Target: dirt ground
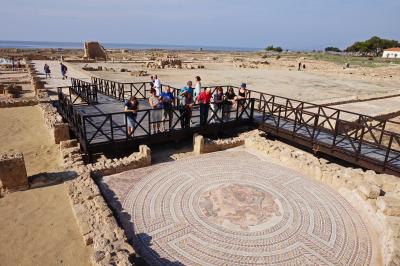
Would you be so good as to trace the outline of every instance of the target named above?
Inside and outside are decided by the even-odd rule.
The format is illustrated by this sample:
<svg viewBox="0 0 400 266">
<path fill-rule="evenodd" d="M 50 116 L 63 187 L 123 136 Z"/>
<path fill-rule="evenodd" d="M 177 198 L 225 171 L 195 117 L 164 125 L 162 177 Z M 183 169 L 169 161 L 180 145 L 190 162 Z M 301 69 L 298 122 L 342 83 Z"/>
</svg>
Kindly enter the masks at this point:
<svg viewBox="0 0 400 266">
<path fill-rule="evenodd" d="M 88 252 L 85 247 L 72 211 L 66 191 L 63 184 L 59 185 L 9 194 L 0 199 L 0 265 L 88 265 Z M 28 175 L 46 172 L 57 172 L 60 161 L 59 146 L 52 143 L 50 135 L 45 127 L 42 114 L 38 106 L 28 107 L 0 108 L 0 152 L 15 151 L 20 151 L 24 154 Z"/>
<path fill-rule="evenodd" d="M 0 264 L 5 266 L 20 265 L 90 265 L 88 259 L 88 253 L 78 229 L 72 210 L 69 203 L 69 199 L 63 184 L 55 186 L 19 192 L 10 194 L 0 200 Z"/>
<path fill-rule="evenodd" d="M 15 151 L 20 151 L 23 153 L 26 165 L 28 175 L 31 175 L 43 172 L 53 172 L 57 171 L 60 162 L 60 158 L 58 146 L 53 144 L 49 133 L 45 126 L 42 113 L 38 106 L 30 106 L 28 107 L 0 108 L 0 122 L 2 126 L 0 128 L 0 144 L 2 152 Z"/>
<path fill-rule="evenodd" d="M 118 69 L 124 68 L 133 71 L 145 70 L 151 75 L 159 74 L 158 75 L 162 83 L 171 85 L 180 88 L 184 86 L 188 80 L 194 81 L 194 77 L 198 75 L 202 78 L 202 86 L 221 85 L 232 85 L 239 86 L 243 82 L 247 83 L 249 89 L 310 102 L 319 103 L 323 103 L 347 100 L 351 98 L 363 97 L 369 95 L 373 96 L 388 93 L 399 93 L 400 80 L 397 78 L 398 74 L 392 76 L 391 78 L 380 69 L 377 68 L 364 70 L 357 69 L 345 70 L 335 65 L 332 69 L 325 70 L 325 64 L 333 64 L 320 62 L 321 68 L 309 68 L 305 71 L 300 71 L 284 66 L 280 63 L 275 65 L 262 65 L 258 69 L 248 68 L 239 68 L 234 66 L 232 62 L 197 62 L 195 63 L 205 65 L 205 69 L 147 69 L 140 63 L 135 63 L 127 62 L 123 63 L 110 62 L 88 64 L 76 63 L 76 67 L 82 67 L 88 65 L 95 67 L 100 66 Z M 127 72 L 95 71 L 91 71 L 92 74 L 107 79 L 126 82 L 134 82 L 149 81 L 151 76 L 137 77 L 133 77 Z M 372 74 L 369 76 L 365 76 L 358 72 L 369 73 L 376 70 L 378 74 L 388 78 L 377 78 Z M 395 66 L 385 68 L 400 73 L 400 67 Z M 296 62 L 287 62 L 287 65 L 292 65 Z"/>
</svg>

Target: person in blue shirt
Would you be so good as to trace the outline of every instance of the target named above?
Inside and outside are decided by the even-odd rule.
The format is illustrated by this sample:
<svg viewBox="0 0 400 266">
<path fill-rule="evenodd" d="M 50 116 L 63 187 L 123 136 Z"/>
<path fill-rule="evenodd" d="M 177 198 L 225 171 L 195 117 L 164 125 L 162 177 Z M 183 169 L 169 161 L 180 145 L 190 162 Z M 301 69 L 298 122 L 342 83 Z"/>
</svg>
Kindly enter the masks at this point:
<svg viewBox="0 0 400 266">
<path fill-rule="evenodd" d="M 187 86 L 186 86 L 180 90 L 179 95 L 183 94 L 185 91 L 192 95 L 193 98 L 194 88 L 192 86 L 192 81 L 188 81 L 187 84 Z"/>
<path fill-rule="evenodd" d="M 162 130 L 165 131 L 165 122 L 168 121 L 169 127 L 170 130 L 171 128 L 171 127 L 173 119 L 173 108 L 174 96 L 171 90 L 170 86 L 165 86 L 163 89 L 165 90 L 160 94 L 161 100 L 162 98 L 163 118 Z"/>
</svg>

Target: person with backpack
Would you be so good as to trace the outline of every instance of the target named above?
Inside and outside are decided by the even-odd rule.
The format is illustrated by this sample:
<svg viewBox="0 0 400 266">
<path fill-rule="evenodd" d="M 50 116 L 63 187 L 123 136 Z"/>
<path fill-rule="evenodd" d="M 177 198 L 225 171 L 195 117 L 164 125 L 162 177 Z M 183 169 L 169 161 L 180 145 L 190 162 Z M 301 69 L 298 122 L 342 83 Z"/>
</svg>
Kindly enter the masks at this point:
<svg viewBox="0 0 400 266">
<path fill-rule="evenodd" d="M 62 80 L 67 79 L 67 74 L 66 76 L 67 72 L 67 67 L 62 63 L 60 63 L 61 69 L 62 79 L 64 79 Z"/>
<path fill-rule="evenodd" d="M 46 63 L 44 66 L 45 77 L 47 80 L 47 77 L 51 78 L 50 73 L 51 73 L 49 65 Z"/>
</svg>

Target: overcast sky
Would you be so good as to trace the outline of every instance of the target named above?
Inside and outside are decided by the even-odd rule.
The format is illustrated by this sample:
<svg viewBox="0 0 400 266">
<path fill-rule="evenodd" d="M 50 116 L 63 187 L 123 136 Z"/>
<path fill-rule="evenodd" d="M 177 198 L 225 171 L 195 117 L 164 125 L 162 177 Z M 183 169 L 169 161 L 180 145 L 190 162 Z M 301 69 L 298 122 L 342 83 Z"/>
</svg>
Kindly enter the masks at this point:
<svg viewBox="0 0 400 266">
<path fill-rule="evenodd" d="M 364 40 L 374 35 L 400 40 L 400 0 L 277 0 L 273 1 L 265 0 L 135 0 L 0 0 L 0 13 L 1 19 L 0 40 L 59 41 L 81 42 L 87 40 L 98 40 L 102 42 L 121 43 L 194 45 L 262 48 L 269 44 L 277 45 L 291 49 L 320 49 L 330 45 L 342 47 L 346 47 L 356 40 Z"/>
</svg>

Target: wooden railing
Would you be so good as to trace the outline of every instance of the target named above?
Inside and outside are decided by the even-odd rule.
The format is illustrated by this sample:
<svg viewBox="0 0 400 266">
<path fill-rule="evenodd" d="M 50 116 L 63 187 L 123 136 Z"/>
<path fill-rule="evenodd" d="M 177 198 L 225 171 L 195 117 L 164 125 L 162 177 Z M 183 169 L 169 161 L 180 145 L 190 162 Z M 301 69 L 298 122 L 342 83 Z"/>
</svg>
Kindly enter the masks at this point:
<svg viewBox="0 0 400 266">
<path fill-rule="evenodd" d="M 328 107 L 321 106 L 291 99 L 264 94 L 260 94 L 260 98 L 256 99 L 255 109 L 262 114 L 259 122 L 265 130 L 270 133 L 290 139 L 300 141 L 317 150 L 323 149 L 339 158 L 352 157 L 355 161 L 364 160 L 370 163 L 376 164 L 384 170 L 387 168 L 400 172 L 400 134 L 385 130 L 389 124 L 400 126 L 400 123 L 388 120 L 379 119 L 369 116 Z"/>
<path fill-rule="evenodd" d="M 97 86 L 85 81 L 73 78 L 70 78 L 72 86 L 65 87 L 63 88 L 68 88 L 70 98 L 72 101 L 72 103 L 74 103 L 79 99 L 84 102 L 88 104 L 97 104 L 98 102 L 98 90 Z M 74 100 L 72 100 L 73 94 L 75 96 Z"/>
<path fill-rule="evenodd" d="M 97 144 L 95 145 L 124 140 L 134 140 L 138 138 L 148 137 L 155 135 L 166 133 L 171 133 L 179 131 L 191 131 L 196 132 L 196 130 L 210 126 L 222 126 L 234 123 L 239 124 L 245 121 L 251 122 L 253 118 L 254 101 L 250 98 L 243 107 L 237 106 L 233 108 L 227 108 L 223 106 L 210 106 L 209 113 L 207 120 L 201 125 L 199 120 L 200 114 L 193 114 L 187 117 L 187 113 L 180 107 L 174 107 L 168 110 L 160 109 L 146 109 L 138 111 L 133 134 L 128 134 L 128 130 L 127 113 L 125 112 L 91 115 L 83 115 L 83 121 L 86 129 L 84 137 L 88 145 Z M 158 115 L 162 120 L 155 120 L 155 112 L 169 112 L 165 120 L 163 115 Z M 154 131 L 154 124 L 160 124 L 161 132 Z M 185 118 L 189 122 L 185 124 Z M 194 108 L 199 107 L 196 104 Z M 194 120 L 198 123 L 193 123 Z"/>
<path fill-rule="evenodd" d="M 71 100 L 69 96 L 65 95 L 62 90 L 64 89 L 61 87 L 58 88 L 58 110 L 64 119 L 66 119 L 69 124 L 70 128 L 74 131 L 74 133 L 82 146 L 84 150 L 86 150 L 85 131 L 84 120 L 80 112 L 75 108 L 74 109 L 74 104 Z"/>
<path fill-rule="evenodd" d="M 140 99 L 147 99 L 150 95 L 149 91 L 151 90 L 150 82 L 146 82 L 126 83 L 107 80 L 95 77 L 91 77 L 92 84 L 99 86 L 98 87 L 98 91 L 103 94 L 111 97 L 121 101 L 127 100 L 131 97 L 134 96 Z"/>
</svg>

